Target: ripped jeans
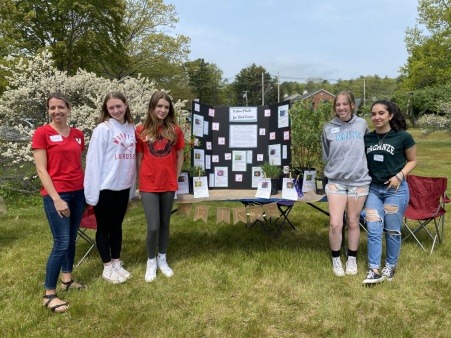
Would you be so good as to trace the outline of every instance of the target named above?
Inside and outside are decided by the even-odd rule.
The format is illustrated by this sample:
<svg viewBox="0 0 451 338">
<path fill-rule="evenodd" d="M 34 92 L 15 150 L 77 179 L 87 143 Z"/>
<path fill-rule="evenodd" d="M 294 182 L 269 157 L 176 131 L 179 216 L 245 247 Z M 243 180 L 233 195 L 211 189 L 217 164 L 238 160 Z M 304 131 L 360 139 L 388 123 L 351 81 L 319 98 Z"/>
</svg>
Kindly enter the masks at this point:
<svg viewBox="0 0 451 338">
<path fill-rule="evenodd" d="M 393 189 L 387 190 L 387 185 L 381 185 L 371 184 L 369 194 L 365 206 L 365 220 L 367 225 L 368 237 L 367 243 L 368 247 L 368 263 L 370 269 L 380 269 L 381 265 L 382 249 L 382 234 L 385 233 L 386 249 L 386 266 L 394 268 L 397 264 L 400 252 L 401 244 L 401 233 L 402 219 L 409 200 L 409 190 L 406 180 L 401 182 L 398 190 Z"/>
</svg>

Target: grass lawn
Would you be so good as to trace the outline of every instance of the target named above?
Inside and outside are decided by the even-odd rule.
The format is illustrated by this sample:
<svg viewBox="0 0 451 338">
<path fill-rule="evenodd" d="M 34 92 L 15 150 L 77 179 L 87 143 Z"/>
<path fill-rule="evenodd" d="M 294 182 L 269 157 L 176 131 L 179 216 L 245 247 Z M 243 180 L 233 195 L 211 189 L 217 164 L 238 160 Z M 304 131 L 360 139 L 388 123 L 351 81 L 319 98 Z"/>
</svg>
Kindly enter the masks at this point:
<svg viewBox="0 0 451 338">
<path fill-rule="evenodd" d="M 66 314 L 55 315 L 42 307 L 44 268 L 52 242 L 40 198 L 10 194 L 5 197 L 9 213 L 0 216 L 0 335 L 9 337 L 214 337 L 450 337 L 451 327 L 451 237 L 449 217 L 445 225 L 445 242 L 437 247 L 432 255 L 426 253 L 412 240 L 403 243 L 398 271 L 393 281 L 372 287 L 363 287 L 361 283 L 366 275 L 366 234 L 362 232 L 358 261 L 359 271 L 358 276 L 334 277 L 331 267 L 328 240 L 328 217 L 302 203 L 296 204 L 290 216 L 298 231 L 286 230 L 278 239 L 272 239 L 259 227 L 247 228 L 241 223 L 236 225 L 216 224 L 215 210 L 226 203 L 209 203 L 210 215 L 208 223 L 192 220 L 177 214 L 173 215 L 168 260 L 176 274 L 170 280 L 159 274 L 153 283 L 145 283 L 144 278 L 146 257 L 145 238 L 145 218 L 139 201 L 132 204 L 125 221 L 122 259 L 132 276 L 125 284 L 113 285 L 101 279 L 102 265 L 95 251 L 74 272 L 76 279 L 88 285 L 88 291 L 58 294 L 72 305 Z M 437 132 L 425 138 L 412 129 L 417 142 L 418 164 L 415 175 L 451 177 L 451 136 Z M 87 248 L 87 243 L 79 242 L 77 246 L 77 262 Z M 229 202 L 225 205 L 231 207 L 240 205 Z M 448 192 L 451 196 L 451 182 Z"/>
</svg>

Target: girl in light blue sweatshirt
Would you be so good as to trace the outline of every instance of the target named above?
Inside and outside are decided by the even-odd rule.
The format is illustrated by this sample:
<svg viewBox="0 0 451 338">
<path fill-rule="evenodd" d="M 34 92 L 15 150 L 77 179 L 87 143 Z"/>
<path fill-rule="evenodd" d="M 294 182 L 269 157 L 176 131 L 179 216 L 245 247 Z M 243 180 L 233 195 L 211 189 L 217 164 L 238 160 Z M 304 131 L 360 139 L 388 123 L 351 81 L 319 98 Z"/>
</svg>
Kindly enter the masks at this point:
<svg viewBox="0 0 451 338">
<path fill-rule="evenodd" d="M 329 179 L 326 188 L 330 218 L 329 241 L 331 250 L 333 271 L 336 276 L 356 275 L 358 271 L 356 259 L 360 235 L 360 228 L 359 221 L 361 212 L 368 194 L 371 177 L 369 176 L 364 146 L 364 135 L 369 131 L 365 120 L 353 114 L 355 106 L 355 100 L 353 94 L 347 91 L 342 91 L 336 95 L 333 108 L 336 116 L 324 126 L 322 137 L 323 160 L 325 164 L 324 174 Z M 348 246 L 346 266 L 344 271 L 340 256 L 340 250 L 342 243 L 342 233 L 345 210 L 348 229 Z"/>
</svg>

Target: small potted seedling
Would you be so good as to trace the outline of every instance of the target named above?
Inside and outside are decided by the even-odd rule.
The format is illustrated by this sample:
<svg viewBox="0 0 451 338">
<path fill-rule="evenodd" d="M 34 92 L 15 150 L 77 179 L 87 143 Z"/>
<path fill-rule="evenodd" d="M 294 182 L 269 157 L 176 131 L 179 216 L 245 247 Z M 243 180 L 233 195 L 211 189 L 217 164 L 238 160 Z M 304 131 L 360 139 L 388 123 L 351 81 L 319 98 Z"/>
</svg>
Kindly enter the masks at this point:
<svg viewBox="0 0 451 338">
<path fill-rule="evenodd" d="M 272 164 L 268 162 L 264 162 L 261 166 L 261 168 L 264 174 L 265 178 L 267 178 L 271 179 L 271 195 L 276 195 L 278 192 L 278 181 L 282 173 L 282 170 L 281 166 L 279 166 Z"/>
</svg>

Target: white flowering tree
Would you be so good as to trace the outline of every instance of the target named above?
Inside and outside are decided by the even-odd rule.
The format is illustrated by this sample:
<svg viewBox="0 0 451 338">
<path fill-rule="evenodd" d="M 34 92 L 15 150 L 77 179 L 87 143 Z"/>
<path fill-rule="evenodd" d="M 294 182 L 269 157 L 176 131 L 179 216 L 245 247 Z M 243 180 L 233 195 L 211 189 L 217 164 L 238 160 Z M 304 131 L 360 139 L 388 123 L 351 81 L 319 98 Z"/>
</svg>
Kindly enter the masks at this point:
<svg viewBox="0 0 451 338">
<path fill-rule="evenodd" d="M 136 124 L 144 120 L 150 98 L 155 91 L 154 83 L 143 77 L 133 78 L 129 77 L 119 80 L 109 80 L 79 69 L 74 76 L 70 76 L 65 72 L 58 71 L 54 65 L 49 52 L 45 51 L 31 59 L 15 58 L 9 58 L 9 67 L 0 66 L 9 74 L 6 78 L 9 84 L 6 90 L 0 98 L 0 195 L 7 190 L 25 192 L 34 191 L 39 185 L 32 161 L 31 138 L 34 131 L 38 126 L 48 123 L 49 119 L 45 105 L 47 97 L 50 93 L 58 91 L 64 93 L 68 98 L 71 104 L 70 125 L 76 127 L 84 132 L 87 146 L 92 132 L 96 125 L 103 99 L 107 92 L 114 90 L 122 92 L 127 99 Z M 174 105 L 180 123 L 184 128 L 185 120 L 184 101 L 176 101 Z"/>
<path fill-rule="evenodd" d="M 65 72 L 58 71 L 54 65 L 49 52 L 45 51 L 31 59 L 27 60 L 21 58 L 16 60 L 10 59 L 11 66 L 5 69 L 10 74 L 7 78 L 9 85 L 0 99 L 0 125 L 3 130 L 15 131 L 17 137 L 13 140 L 4 138 L 0 144 L 2 157 L 9 158 L 12 163 L 19 164 L 25 161 L 32 161 L 31 145 L 30 140 L 35 128 L 49 122 L 45 104 L 48 95 L 53 92 L 58 91 L 66 94 L 71 104 L 70 124 L 77 127 L 85 133 L 87 145 L 92 131 L 95 126 L 105 94 L 112 90 L 120 91 L 126 96 L 133 116 L 136 122 L 142 121 L 145 117 L 149 100 L 155 90 L 154 83 L 143 77 L 133 78 L 129 77 L 121 80 L 109 80 L 79 69 L 74 76 L 70 76 Z M 174 103 L 177 113 L 181 113 L 185 102 L 179 101 Z"/>
<path fill-rule="evenodd" d="M 428 114 L 421 116 L 419 120 L 418 119 L 418 124 L 424 134 L 429 134 L 436 131 L 446 131 L 451 134 L 451 102 L 441 102 L 439 105 L 439 114 Z"/>
</svg>

